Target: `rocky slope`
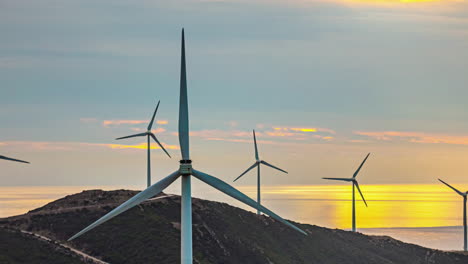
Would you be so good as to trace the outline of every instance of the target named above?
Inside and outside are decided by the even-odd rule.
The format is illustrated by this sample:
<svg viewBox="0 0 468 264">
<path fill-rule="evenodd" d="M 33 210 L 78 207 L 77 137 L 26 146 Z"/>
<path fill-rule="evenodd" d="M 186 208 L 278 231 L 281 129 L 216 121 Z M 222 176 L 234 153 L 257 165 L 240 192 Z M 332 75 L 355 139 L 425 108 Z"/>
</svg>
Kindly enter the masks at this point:
<svg viewBox="0 0 468 264">
<path fill-rule="evenodd" d="M 345 263 L 354 264 L 377 263 L 382 264 L 399 263 L 464 263 L 468 263 L 468 256 L 452 252 L 439 251 L 401 242 L 389 237 L 371 236 L 335 229 L 329 229 L 311 225 L 295 223 L 310 234 L 305 236 L 265 216 L 258 216 L 250 212 L 222 203 L 198 199 L 193 199 L 193 239 L 195 263 L 230 263 L 234 264 L 267 263 L 293 264 L 298 263 Z M 109 263 L 166 263 L 171 264 L 180 262 L 180 196 L 174 196 L 148 201 L 124 213 L 75 240 L 69 243 L 65 240 L 138 192 L 125 190 L 111 191 L 91 190 L 63 198 L 23 215 L 0 219 L 0 226 L 36 233 L 68 245 Z M 0 248 L 0 256 L 8 256 L 10 251 Z M 28 262 L 32 263 L 61 263 L 59 262 Z"/>
</svg>

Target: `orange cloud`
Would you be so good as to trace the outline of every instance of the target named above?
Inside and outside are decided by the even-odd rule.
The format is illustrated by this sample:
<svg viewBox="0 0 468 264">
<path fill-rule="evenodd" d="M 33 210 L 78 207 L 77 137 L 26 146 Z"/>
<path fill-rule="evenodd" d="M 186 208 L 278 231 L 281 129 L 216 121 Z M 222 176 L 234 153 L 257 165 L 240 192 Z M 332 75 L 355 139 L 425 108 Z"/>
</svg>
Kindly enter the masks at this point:
<svg viewBox="0 0 468 264">
<path fill-rule="evenodd" d="M 437 3 L 435 2 L 445 3 L 454 3 L 464 1 L 462 0 L 342 0 L 338 0 L 339 2 L 353 4 L 359 4 L 374 5 L 395 6 L 402 5 L 406 6 L 412 4 Z"/>
<path fill-rule="evenodd" d="M 103 123 L 104 126 L 118 125 L 127 124 L 132 124 L 130 125 L 146 123 L 149 121 L 143 120 L 104 120 Z"/>
<path fill-rule="evenodd" d="M 23 148 L 29 150 L 35 150 L 42 151 L 46 150 L 63 151 L 70 151 L 79 149 L 94 148 L 122 149 L 147 149 L 147 142 L 134 145 L 113 144 L 99 143 L 75 142 L 46 142 L 24 141 L 7 141 L 5 142 L 0 142 L 0 146 L 1 145 L 5 147 Z M 167 149 L 179 149 L 179 146 L 175 145 L 171 145 L 161 142 L 162 145 Z M 160 147 L 156 144 L 152 143 L 151 149 L 160 149 Z"/>
<path fill-rule="evenodd" d="M 136 145 L 132 145 L 112 144 L 100 144 L 100 145 L 111 148 L 112 149 L 147 149 L 147 143 L 141 143 Z M 164 143 L 160 143 L 164 146 L 165 149 L 179 149 L 179 146 L 175 145 L 169 145 Z M 151 144 L 150 149 L 162 149 L 156 144 Z"/>
<path fill-rule="evenodd" d="M 421 132 L 410 132 L 388 131 L 374 132 L 356 131 L 355 134 L 365 136 L 379 140 L 386 141 L 391 141 L 396 138 L 405 140 L 409 142 L 418 143 L 443 144 L 468 145 L 468 136 L 459 136 L 439 134 L 432 134 Z"/>
<path fill-rule="evenodd" d="M 352 2 L 367 3 L 371 4 L 388 3 L 416 3 L 427 2 L 431 2 L 442 1 L 440 0 L 348 0 L 345 2 Z"/>
<path fill-rule="evenodd" d="M 239 139 L 221 138 L 207 138 L 207 140 L 218 141 L 234 142 L 239 143 L 252 143 L 252 140 L 248 139 Z M 257 143 L 262 144 L 275 144 L 275 142 L 271 141 L 258 140 Z"/>
<path fill-rule="evenodd" d="M 125 125 L 147 124 L 149 123 L 149 120 L 104 120 L 102 124 L 106 127 L 110 126 Z M 169 123 L 168 122 L 167 120 L 156 120 L 156 123 L 161 125 L 165 125 Z"/>
<path fill-rule="evenodd" d="M 154 129 L 153 129 L 150 131 L 154 133 L 154 134 L 166 132 L 167 130 L 164 128 L 158 127 L 160 128 Z M 133 128 L 129 128 L 133 131 L 138 132 L 142 132 L 146 131 L 146 129 L 138 127 L 131 127 Z"/>
</svg>

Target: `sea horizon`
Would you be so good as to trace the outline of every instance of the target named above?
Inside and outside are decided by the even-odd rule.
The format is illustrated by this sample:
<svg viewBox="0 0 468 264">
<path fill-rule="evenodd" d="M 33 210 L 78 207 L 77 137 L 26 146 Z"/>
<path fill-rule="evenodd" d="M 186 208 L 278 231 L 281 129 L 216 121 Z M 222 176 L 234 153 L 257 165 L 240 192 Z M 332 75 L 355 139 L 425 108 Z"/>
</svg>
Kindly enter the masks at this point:
<svg viewBox="0 0 468 264">
<path fill-rule="evenodd" d="M 361 188 L 370 207 L 366 208 L 363 202 L 357 198 L 357 231 L 369 235 L 381 235 L 390 236 L 401 241 L 435 249 L 446 250 L 461 250 L 463 234 L 462 219 L 462 200 L 456 193 L 452 193 L 440 184 L 390 184 L 386 185 L 365 185 Z M 296 222 L 346 230 L 350 230 L 351 220 L 351 208 L 350 185 L 322 185 L 292 186 L 263 186 L 262 191 L 263 197 L 262 202 L 265 206 L 277 212 L 286 218 Z M 6 186 L 0 187 L 0 218 L 23 214 L 60 198 L 86 190 L 97 189 L 110 190 L 123 189 L 140 190 L 144 187 L 139 185 L 75 186 L 42 186 Z M 199 184 L 194 186 L 193 197 L 222 202 L 251 211 L 256 211 L 224 195 Z M 256 186 L 240 186 L 238 189 L 255 199 L 256 195 Z M 166 189 L 166 193 L 179 194 L 179 185 Z"/>
</svg>

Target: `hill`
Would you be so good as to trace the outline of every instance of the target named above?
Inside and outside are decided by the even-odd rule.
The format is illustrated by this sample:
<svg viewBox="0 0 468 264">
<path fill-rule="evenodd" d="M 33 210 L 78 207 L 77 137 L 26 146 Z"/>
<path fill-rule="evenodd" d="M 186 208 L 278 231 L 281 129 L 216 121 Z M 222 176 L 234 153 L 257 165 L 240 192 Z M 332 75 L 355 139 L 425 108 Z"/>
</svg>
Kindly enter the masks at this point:
<svg viewBox="0 0 468 264">
<path fill-rule="evenodd" d="M 468 255 L 424 248 L 420 246 L 409 244 L 384 236 L 370 236 L 337 229 L 330 229 L 311 225 L 295 223 L 308 232 L 310 236 L 305 236 L 266 216 L 262 216 L 222 203 L 193 198 L 193 229 L 194 263 L 206 264 L 211 263 L 242 264 L 273 263 L 288 264 L 303 263 L 358 264 L 375 263 L 384 264 L 397 263 L 401 264 L 436 263 L 468 263 Z M 111 191 L 91 190 L 68 196 L 31 211 L 23 215 L 0 219 L 0 227 L 11 229 L 22 230 L 43 236 L 64 244 L 109 263 L 163 263 L 171 264 L 180 262 L 180 196 L 173 196 L 147 201 L 100 226 L 72 242 L 65 242 L 68 238 L 138 192 L 123 190 Z M 0 256 L 8 257 L 15 246 L 3 245 L 0 252 Z M 31 263 L 61 263 L 59 262 L 27 262 Z"/>
</svg>

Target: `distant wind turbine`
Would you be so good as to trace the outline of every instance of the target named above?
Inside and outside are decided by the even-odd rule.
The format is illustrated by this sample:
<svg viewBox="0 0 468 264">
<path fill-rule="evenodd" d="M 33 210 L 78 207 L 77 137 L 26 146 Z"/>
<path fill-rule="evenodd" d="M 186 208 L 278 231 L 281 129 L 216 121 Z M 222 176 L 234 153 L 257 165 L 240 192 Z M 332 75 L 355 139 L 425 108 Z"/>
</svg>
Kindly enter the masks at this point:
<svg viewBox="0 0 468 264">
<path fill-rule="evenodd" d="M 0 159 L 12 161 L 23 163 L 25 163 L 29 164 L 29 162 L 17 159 L 11 158 L 4 156 L 0 155 Z"/>
<path fill-rule="evenodd" d="M 255 159 L 256 159 L 255 163 L 239 176 L 234 180 L 234 182 L 236 181 L 248 172 L 254 168 L 257 167 L 257 200 L 258 204 L 261 204 L 260 180 L 260 164 L 263 164 L 270 167 L 285 173 L 289 173 L 285 171 L 264 161 L 259 159 L 259 157 L 256 139 L 255 130 L 253 130 L 253 135 L 255 151 Z M 260 215 L 260 211 L 258 209 L 257 214 Z"/>
<path fill-rule="evenodd" d="M 439 180 L 439 181 L 446 185 L 457 193 L 462 196 L 464 200 L 463 207 L 463 216 L 464 234 L 464 251 L 466 251 L 468 250 L 467 239 L 467 199 L 468 191 L 464 193 L 458 190 L 452 186 L 440 179 Z"/>
<path fill-rule="evenodd" d="M 118 138 L 115 140 L 119 140 L 121 139 L 137 137 L 146 136 L 147 138 L 147 186 L 148 188 L 151 184 L 151 173 L 150 146 L 150 137 L 154 139 L 154 140 L 169 157 L 172 158 L 169 154 L 158 140 L 151 130 L 157 111 L 160 103 L 160 101 L 158 101 L 158 103 L 154 112 L 151 120 L 147 128 L 147 132 L 132 135 Z"/>
<path fill-rule="evenodd" d="M 220 191 L 244 203 L 269 215 L 273 218 L 295 230 L 307 235 L 304 231 L 293 225 L 276 214 L 253 200 L 233 187 L 217 178 L 192 168 L 192 164 L 189 153 L 189 123 L 186 74 L 185 51 L 184 31 L 182 28 L 181 66 L 180 85 L 179 118 L 178 134 L 182 158 L 179 169 L 136 195 L 119 206 L 69 239 L 70 240 L 74 239 L 116 216 L 158 194 L 180 177 L 182 178 L 181 205 L 181 263 L 186 264 L 192 264 L 192 214 L 191 191 L 191 175 Z"/>
<path fill-rule="evenodd" d="M 334 180 L 350 182 L 352 182 L 352 231 L 356 233 L 356 220 L 355 199 L 355 186 L 359 192 L 361 196 L 363 201 L 367 208 L 367 203 L 359 187 L 359 185 L 356 179 L 356 177 L 362 167 L 366 161 L 370 154 L 369 152 L 361 164 L 355 172 L 351 178 L 324 178 L 322 179 Z"/>
</svg>

